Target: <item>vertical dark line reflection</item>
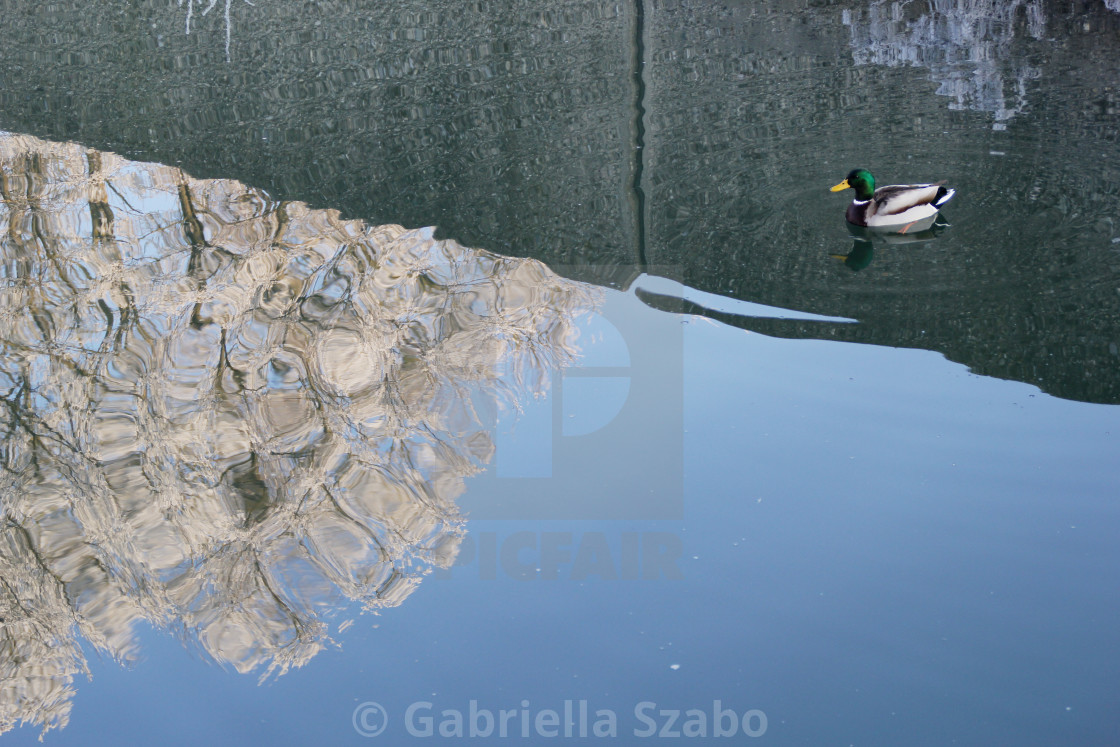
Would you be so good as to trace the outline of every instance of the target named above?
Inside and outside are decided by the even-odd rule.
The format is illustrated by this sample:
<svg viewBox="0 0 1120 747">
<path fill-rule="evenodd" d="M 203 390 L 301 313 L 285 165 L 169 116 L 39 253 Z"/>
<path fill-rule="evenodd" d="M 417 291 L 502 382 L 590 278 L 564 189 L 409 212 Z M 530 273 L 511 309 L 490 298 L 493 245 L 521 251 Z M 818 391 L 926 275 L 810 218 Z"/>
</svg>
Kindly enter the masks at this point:
<svg viewBox="0 0 1120 747">
<path fill-rule="evenodd" d="M 644 100 L 646 88 L 643 75 L 645 50 L 643 39 L 644 33 L 644 0 L 635 0 L 632 45 L 632 77 L 634 96 L 632 134 L 632 176 L 631 187 L 633 198 L 637 262 L 644 268 L 646 263 L 645 197 L 642 185 L 644 165 L 645 113 Z"/>
</svg>

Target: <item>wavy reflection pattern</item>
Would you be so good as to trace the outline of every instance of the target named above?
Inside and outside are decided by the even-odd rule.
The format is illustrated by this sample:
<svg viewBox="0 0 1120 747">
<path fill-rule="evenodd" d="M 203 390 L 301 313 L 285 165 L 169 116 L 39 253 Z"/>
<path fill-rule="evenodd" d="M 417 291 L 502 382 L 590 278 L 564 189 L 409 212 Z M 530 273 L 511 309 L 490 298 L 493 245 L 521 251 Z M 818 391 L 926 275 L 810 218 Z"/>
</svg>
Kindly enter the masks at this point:
<svg viewBox="0 0 1120 747">
<path fill-rule="evenodd" d="M 986 111 L 993 115 L 995 129 L 1000 129 L 1026 107 L 1027 82 L 1040 76 L 1039 68 L 1023 63 L 1007 52 L 1014 41 L 1019 18 L 1028 35 L 1035 40 L 1043 40 L 1046 30 L 1045 9 L 1041 0 L 936 0 L 920 3 L 879 1 L 870 3 L 865 12 L 844 10 L 843 21 L 850 29 L 853 60 L 858 65 L 868 64 L 890 66 L 916 65 L 927 68 L 939 86 L 937 93 L 955 99 L 950 108 Z"/>
<path fill-rule="evenodd" d="M 560 278 L 537 261 L 505 258 L 396 226 L 370 226 L 269 196 L 233 181 L 193 179 L 178 169 L 0 132 L 0 465 L 0 733 L 21 721 L 53 728 L 67 723 L 75 674 L 88 672 L 78 639 L 123 662 L 138 655 L 134 628 L 140 620 L 169 631 L 240 673 L 261 669 L 261 679 L 303 664 L 330 642 L 327 620 L 354 599 L 370 610 L 400 604 L 432 566 L 448 565 L 456 554 L 464 523 L 455 503 L 467 478 L 492 458 L 491 431 L 498 413 L 548 389 L 552 370 L 578 355 L 574 320 L 598 306 L 600 290 Z"/>
</svg>

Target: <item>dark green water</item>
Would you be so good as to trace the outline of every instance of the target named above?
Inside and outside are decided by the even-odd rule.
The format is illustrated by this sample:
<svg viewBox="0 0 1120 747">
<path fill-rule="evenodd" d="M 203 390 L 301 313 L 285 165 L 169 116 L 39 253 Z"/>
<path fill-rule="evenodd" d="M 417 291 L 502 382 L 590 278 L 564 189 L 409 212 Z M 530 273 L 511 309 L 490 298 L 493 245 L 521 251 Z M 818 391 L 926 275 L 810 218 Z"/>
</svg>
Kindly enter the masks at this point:
<svg viewBox="0 0 1120 747">
<path fill-rule="evenodd" d="M 451 711 L 565 709 L 566 701 L 619 714 L 616 742 L 642 742 L 638 703 L 705 712 L 704 742 L 728 707 L 759 744 L 1111 744 L 1120 738 L 1117 670 L 1120 384 L 1120 14 L 1105 2 L 449 3 L 299 2 L 189 8 L 172 2 L 0 4 L 0 185 L 2 192 L 3 543 L 0 547 L 0 728 L 6 739 L 57 742 L 365 742 L 362 703 L 376 700 L 389 714 L 391 744 L 408 736 L 403 714 L 418 701 Z M 939 231 L 907 240 L 856 240 L 842 221 L 847 198 L 827 190 L 859 165 L 886 182 L 948 181 L 958 190 Z"/>
<path fill-rule="evenodd" d="M 845 3 L 650 4 L 639 23 L 633 7 L 611 3 L 392 3 L 373 11 L 344 2 L 231 6 L 229 61 L 221 17 L 195 15 L 191 35 L 184 34 L 185 9 L 141 1 L 91 13 L 85 4 L 5 5 L 9 36 L 2 52 L 1 124 L 9 130 L 96 147 L 140 159 L 182 165 L 195 176 L 237 179 L 283 199 L 298 199 L 376 223 L 438 227 L 440 235 L 513 256 L 534 256 L 594 283 L 614 278 L 608 266 L 646 263 L 671 268 L 690 286 L 738 298 L 860 319 L 862 324 L 826 332 L 841 339 L 938 350 L 984 374 L 1026 381 L 1064 398 L 1120 402 L 1117 272 L 1116 45 L 1119 17 L 1097 1 L 1058 7 L 1045 4 L 946 4 L 941 15 L 909 2 L 892 22 L 888 5 Z M 868 271 L 854 276 L 825 255 L 849 251 L 837 201 L 820 192 L 859 164 L 892 182 L 950 179 L 960 194 L 946 214 L 957 229 L 918 251 L 882 249 Z M 821 334 L 794 328 L 776 334 Z"/>
</svg>

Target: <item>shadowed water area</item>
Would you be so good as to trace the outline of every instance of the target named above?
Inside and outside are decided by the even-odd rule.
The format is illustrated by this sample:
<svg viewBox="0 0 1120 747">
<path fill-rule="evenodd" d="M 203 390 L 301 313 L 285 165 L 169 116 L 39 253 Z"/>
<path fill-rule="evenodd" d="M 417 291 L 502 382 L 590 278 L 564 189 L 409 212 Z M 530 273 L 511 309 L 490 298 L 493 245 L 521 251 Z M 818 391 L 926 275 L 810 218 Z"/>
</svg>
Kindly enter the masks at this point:
<svg viewBox="0 0 1120 747">
<path fill-rule="evenodd" d="M 558 736 L 631 744 L 660 709 L 693 709 L 694 742 L 713 737 L 724 707 L 736 711 L 736 738 L 763 744 L 1107 744 L 1119 738 L 1117 551 L 1120 365 L 1120 6 L 1114 0 L 853 2 L 353 2 L 38 4 L 6 1 L 0 77 L 0 717 L 3 739 L 57 742 L 364 743 L 382 706 L 391 743 L 419 736 L 402 715 L 416 702 L 454 711 L 513 709 L 511 739 L 547 738 L 532 722 L 542 708 L 559 713 Z M 958 191 L 933 230 L 898 236 L 853 234 L 842 219 L 852 192 L 828 193 L 853 167 L 868 167 L 882 184 L 945 180 Z M 589 733 L 598 708 L 619 715 L 612 740 Z"/>
</svg>

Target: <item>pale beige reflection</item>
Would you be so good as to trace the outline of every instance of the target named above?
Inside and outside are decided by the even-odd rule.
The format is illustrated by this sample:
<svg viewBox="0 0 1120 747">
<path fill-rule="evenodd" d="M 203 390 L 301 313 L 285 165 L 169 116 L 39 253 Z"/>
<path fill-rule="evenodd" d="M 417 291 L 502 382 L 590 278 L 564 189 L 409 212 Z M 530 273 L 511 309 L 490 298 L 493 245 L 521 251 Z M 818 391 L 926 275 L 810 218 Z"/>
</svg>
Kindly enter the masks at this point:
<svg viewBox="0 0 1120 747">
<path fill-rule="evenodd" d="M 400 604 L 430 568 L 452 562 L 464 527 L 455 502 L 469 477 L 492 459 L 492 431 L 499 414 L 548 389 L 552 371 L 578 356 L 576 320 L 600 304 L 600 290 L 560 278 L 536 261 L 501 257 L 396 226 L 370 226 L 298 203 L 281 202 L 232 180 L 195 180 L 178 169 L 0 132 L 0 429 L 0 507 L 0 734 L 22 721 L 50 728 L 67 723 L 76 676 L 88 672 L 79 639 L 123 662 L 138 656 L 135 628 L 142 621 L 173 633 L 238 671 L 278 675 L 318 654 L 355 600 L 369 610 Z"/>
</svg>

